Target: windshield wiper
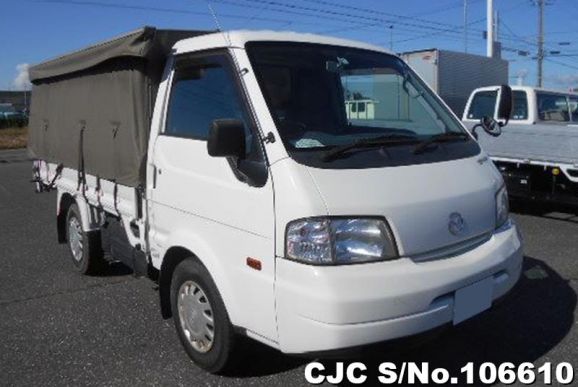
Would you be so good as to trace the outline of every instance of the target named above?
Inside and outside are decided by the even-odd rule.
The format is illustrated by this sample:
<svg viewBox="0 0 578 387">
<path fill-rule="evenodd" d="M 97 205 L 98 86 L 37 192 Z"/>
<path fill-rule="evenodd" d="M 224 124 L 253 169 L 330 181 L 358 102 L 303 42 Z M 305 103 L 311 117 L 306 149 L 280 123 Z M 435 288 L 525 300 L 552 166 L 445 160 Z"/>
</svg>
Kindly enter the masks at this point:
<svg viewBox="0 0 578 387">
<path fill-rule="evenodd" d="M 434 135 L 417 144 L 413 151 L 414 154 L 419 154 L 424 152 L 427 148 L 429 146 L 436 143 L 447 142 L 459 140 L 466 140 L 470 138 L 470 136 L 463 132 L 447 132 L 435 135 Z"/>
<path fill-rule="evenodd" d="M 327 162 L 332 160 L 339 156 L 340 156 L 353 149 L 358 149 L 394 145 L 413 144 L 417 142 L 417 137 L 413 135 L 397 134 L 388 135 L 372 138 L 360 139 L 350 144 L 339 146 L 331 149 L 321 156 L 321 160 Z"/>
</svg>

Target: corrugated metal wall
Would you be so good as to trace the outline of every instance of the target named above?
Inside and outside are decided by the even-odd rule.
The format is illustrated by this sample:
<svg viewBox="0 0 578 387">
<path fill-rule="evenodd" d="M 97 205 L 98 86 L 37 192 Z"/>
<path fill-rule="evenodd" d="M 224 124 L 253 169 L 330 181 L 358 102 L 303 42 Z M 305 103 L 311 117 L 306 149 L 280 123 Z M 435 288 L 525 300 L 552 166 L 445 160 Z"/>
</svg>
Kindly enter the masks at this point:
<svg viewBox="0 0 578 387">
<path fill-rule="evenodd" d="M 473 90 L 479 87 L 504 84 L 508 84 L 508 62 L 504 60 L 469 54 L 449 51 L 440 50 L 438 57 L 438 93 L 459 117 L 461 117 L 466 103 L 469 96 Z"/>
<path fill-rule="evenodd" d="M 504 84 L 508 84 L 508 62 L 501 59 L 444 50 L 431 49 L 413 52 L 402 53 L 401 57 L 437 92 L 457 115 L 461 117 L 470 92 L 479 87 Z"/>
</svg>

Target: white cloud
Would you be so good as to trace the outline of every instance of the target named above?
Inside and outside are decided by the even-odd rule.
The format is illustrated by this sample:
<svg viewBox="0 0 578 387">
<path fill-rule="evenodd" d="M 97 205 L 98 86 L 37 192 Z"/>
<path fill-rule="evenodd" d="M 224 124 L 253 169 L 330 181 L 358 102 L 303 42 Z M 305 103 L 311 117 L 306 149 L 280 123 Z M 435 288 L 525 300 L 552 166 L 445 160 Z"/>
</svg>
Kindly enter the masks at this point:
<svg viewBox="0 0 578 387">
<path fill-rule="evenodd" d="M 31 82 L 30 82 L 28 70 L 30 66 L 26 63 L 16 65 L 17 75 L 13 81 L 13 85 L 15 89 L 20 90 L 29 90 L 31 87 Z"/>
<path fill-rule="evenodd" d="M 566 86 L 574 86 L 578 85 L 578 74 L 559 74 L 551 77 L 551 81 L 556 84 Z"/>
</svg>

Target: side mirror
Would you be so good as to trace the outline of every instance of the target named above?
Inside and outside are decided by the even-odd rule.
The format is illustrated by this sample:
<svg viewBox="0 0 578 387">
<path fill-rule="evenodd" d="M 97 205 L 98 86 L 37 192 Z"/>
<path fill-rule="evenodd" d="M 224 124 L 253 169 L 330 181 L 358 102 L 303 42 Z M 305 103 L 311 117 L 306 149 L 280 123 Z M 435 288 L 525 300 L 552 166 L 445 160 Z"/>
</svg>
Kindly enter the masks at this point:
<svg viewBox="0 0 578 387">
<path fill-rule="evenodd" d="M 209 130 L 209 134 L 207 144 L 207 149 L 210 156 L 217 157 L 236 157 L 241 158 L 245 156 L 245 132 L 244 125 L 240 120 L 234 119 L 217 119 L 212 122 Z"/>
<path fill-rule="evenodd" d="M 476 124 L 472 129 L 472 133 L 476 139 L 478 139 L 478 135 L 475 130 L 480 127 L 488 134 L 494 137 L 499 137 L 502 133 L 502 127 L 507 125 L 511 115 L 513 107 L 513 95 L 511 87 L 507 85 L 500 85 L 500 97 L 497 114 L 498 119 L 504 121 L 496 121 L 493 117 L 487 116 L 482 117 L 479 124 Z"/>
<path fill-rule="evenodd" d="M 500 88 L 500 100 L 498 108 L 497 116 L 499 120 L 504 120 L 503 126 L 507 125 L 511 115 L 513 107 L 513 95 L 511 87 L 507 85 L 502 85 Z"/>
</svg>

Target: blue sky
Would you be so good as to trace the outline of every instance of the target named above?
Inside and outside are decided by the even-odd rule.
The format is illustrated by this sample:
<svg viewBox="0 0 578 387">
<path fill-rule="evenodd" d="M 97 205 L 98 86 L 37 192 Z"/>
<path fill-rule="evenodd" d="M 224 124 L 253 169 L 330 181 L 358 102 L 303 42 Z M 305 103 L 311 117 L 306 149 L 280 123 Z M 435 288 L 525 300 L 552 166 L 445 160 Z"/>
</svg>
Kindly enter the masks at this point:
<svg viewBox="0 0 578 387">
<path fill-rule="evenodd" d="M 463 6 L 464 0 L 268 0 L 209 0 L 224 29 L 269 29 L 313 32 L 366 41 L 389 48 L 391 41 L 396 52 L 435 47 L 459 51 L 464 51 Z M 146 25 L 169 28 L 212 29 L 216 27 L 204 0 L 0 0 L 0 89 L 14 89 L 22 78 L 17 68 L 24 68 L 23 64 L 34 64 L 53 57 Z M 548 57 L 545 63 L 545 86 L 560 89 L 578 86 L 578 0 L 548 0 L 545 19 L 546 49 L 550 51 L 560 51 L 560 55 Z M 517 74 L 525 74 L 525 84 L 536 84 L 536 62 L 531 58 L 536 53 L 537 9 L 532 0 L 494 0 L 496 8 L 500 13 L 500 32 L 502 44 L 507 50 L 502 55 L 510 61 L 511 83 L 515 83 Z M 485 26 L 486 0 L 468 0 L 468 52 L 485 55 L 485 42 L 482 36 Z M 517 55 L 514 50 L 530 51 L 530 55 L 525 57 Z M 560 42 L 571 43 L 564 46 Z"/>
</svg>

